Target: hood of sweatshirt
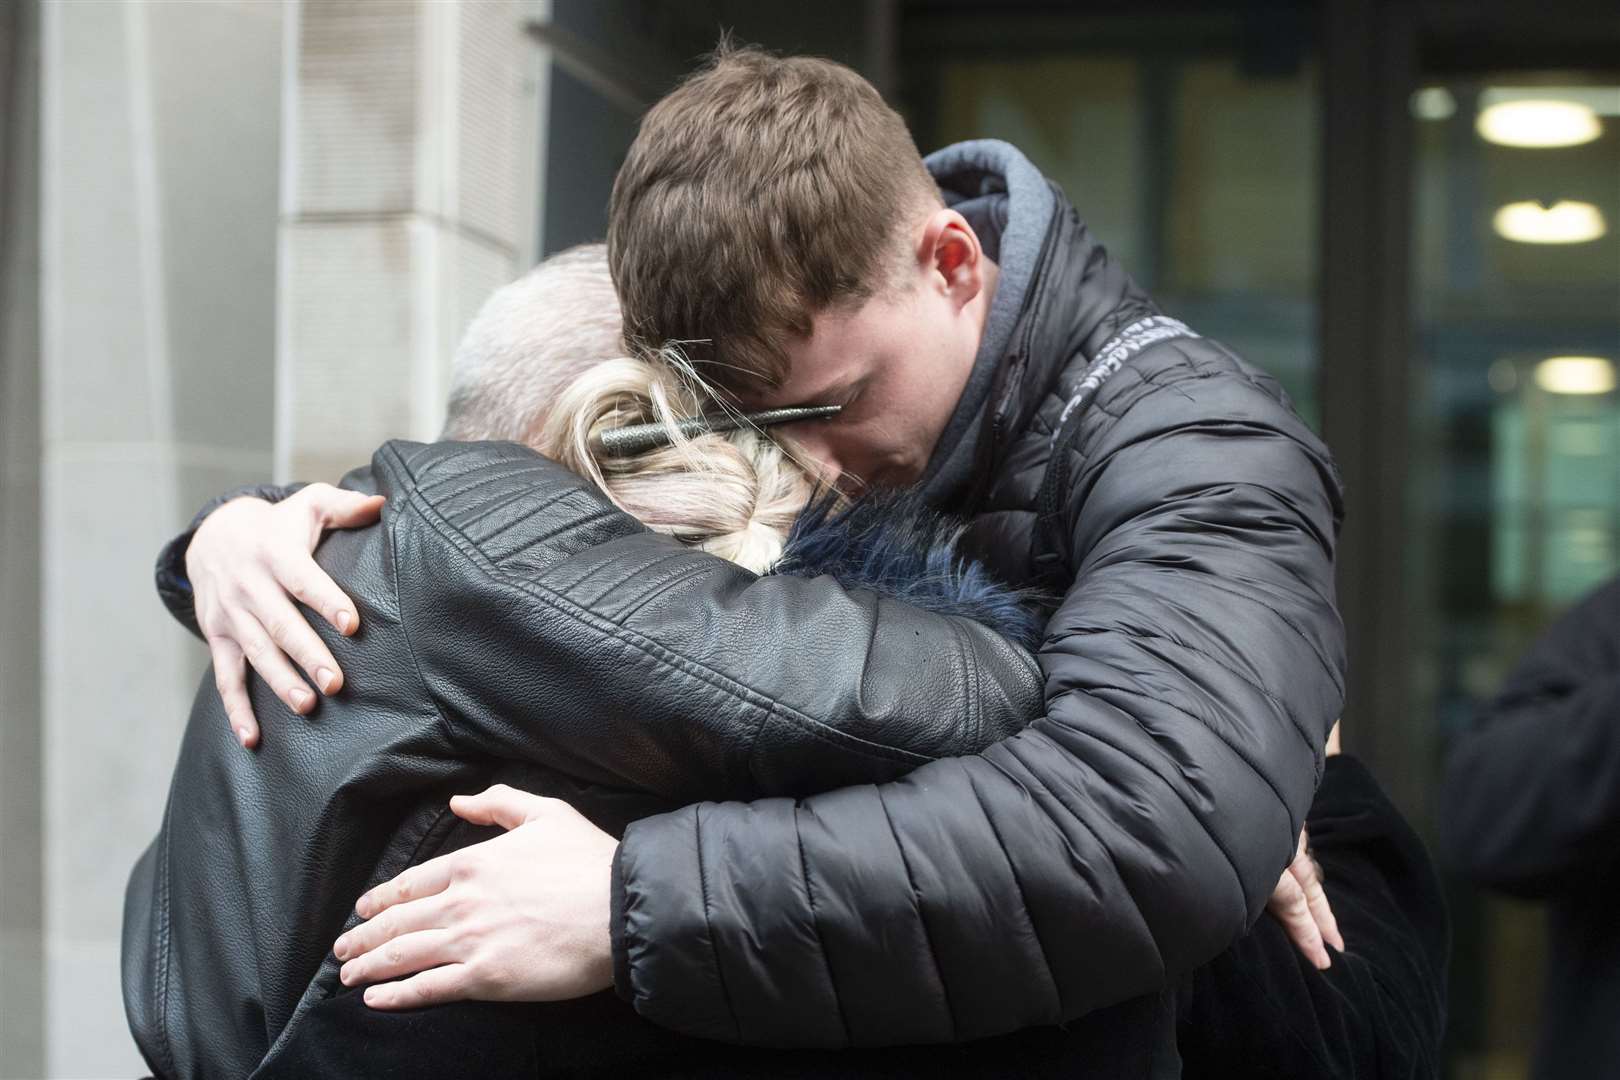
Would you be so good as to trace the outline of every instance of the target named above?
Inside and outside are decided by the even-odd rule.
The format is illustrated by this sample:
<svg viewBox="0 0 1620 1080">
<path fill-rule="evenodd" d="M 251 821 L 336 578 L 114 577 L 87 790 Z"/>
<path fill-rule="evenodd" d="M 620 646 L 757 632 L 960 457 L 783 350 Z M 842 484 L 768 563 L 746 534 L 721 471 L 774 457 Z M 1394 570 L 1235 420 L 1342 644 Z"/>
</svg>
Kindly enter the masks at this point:
<svg viewBox="0 0 1620 1080">
<path fill-rule="evenodd" d="M 1030 286 L 1058 201 L 1053 189 L 1037 168 L 1018 149 L 1001 140 L 985 139 L 953 144 L 925 157 L 925 163 L 939 187 L 946 205 L 962 214 L 976 232 L 986 255 L 996 263 L 1000 272 L 974 365 L 963 393 L 938 442 L 920 484 L 927 499 L 936 506 L 956 506 L 971 484 L 985 409 L 997 370 L 1007 354 L 1014 326 L 1027 301 Z"/>
</svg>

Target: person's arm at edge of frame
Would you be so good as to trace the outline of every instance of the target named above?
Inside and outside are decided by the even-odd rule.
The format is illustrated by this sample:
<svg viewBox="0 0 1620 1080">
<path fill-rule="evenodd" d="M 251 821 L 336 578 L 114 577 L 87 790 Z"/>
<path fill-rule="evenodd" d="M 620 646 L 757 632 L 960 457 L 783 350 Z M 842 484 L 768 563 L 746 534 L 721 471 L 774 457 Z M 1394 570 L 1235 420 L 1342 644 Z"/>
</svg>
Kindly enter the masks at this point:
<svg viewBox="0 0 1620 1080">
<path fill-rule="evenodd" d="M 1440 795 L 1440 843 L 1445 859 L 1472 880 L 1524 898 L 1544 898 L 1574 887 L 1590 886 L 1594 874 L 1617 864 L 1620 850 L 1620 582 L 1620 578 L 1600 588 L 1558 619 L 1528 651 L 1473 730 L 1459 736 L 1448 757 Z"/>
</svg>

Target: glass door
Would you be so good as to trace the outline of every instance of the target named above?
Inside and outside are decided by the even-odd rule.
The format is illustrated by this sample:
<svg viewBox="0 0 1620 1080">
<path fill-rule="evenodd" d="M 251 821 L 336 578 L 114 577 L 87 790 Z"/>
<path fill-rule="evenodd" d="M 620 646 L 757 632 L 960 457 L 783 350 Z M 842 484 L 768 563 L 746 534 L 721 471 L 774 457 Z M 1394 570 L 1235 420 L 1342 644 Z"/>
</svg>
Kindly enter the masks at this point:
<svg viewBox="0 0 1620 1080">
<path fill-rule="evenodd" d="M 1570 603 L 1620 571 L 1620 168 L 1620 72 L 1503 72 L 1433 83 L 1413 94 L 1412 341 L 1407 528 L 1411 556 L 1405 570 L 1413 651 L 1409 683 L 1436 782 L 1447 739 L 1469 726 L 1527 645 Z M 1457 881 L 1451 887 L 1456 933 L 1452 994 L 1452 1076 L 1508 1079 L 1526 1076 L 1536 1028 L 1542 950 L 1540 909 L 1484 895 Z"/>
</svg>

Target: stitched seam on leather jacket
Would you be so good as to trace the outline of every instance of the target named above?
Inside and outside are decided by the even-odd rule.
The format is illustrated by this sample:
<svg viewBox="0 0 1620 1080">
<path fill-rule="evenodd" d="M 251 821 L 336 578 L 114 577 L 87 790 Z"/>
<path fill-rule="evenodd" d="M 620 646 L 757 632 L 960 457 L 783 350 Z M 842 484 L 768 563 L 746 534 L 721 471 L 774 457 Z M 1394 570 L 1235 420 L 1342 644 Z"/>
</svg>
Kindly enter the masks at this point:
<svg viewBox="0 0 1620 1080">
<path fill-rule="evenodd" d="M 169 987 L 172 951 L 169 903 L 170 891 L 169 864 L 169 835 L 164 831 L 161 835 L 160 857 L 158 870 L 159 892 L 158 906 L 160 921 L 157 964 L 160 970 L 156 973 L 159 979 L 157 997 L 158 1015 L 156 1029 L 164 1064 L 171 1074 L 178 1073 L 169 1030 Z M 168 820 L 172 809 L 174 790 L 172 784 L 163 820 Z"/>
<path fill-rule="evenodd" d="M 457 516 L 462 529 L 467 531 L 498 510 L 531 496 L 532 492 L 520 486 L 515 490 L 494 496 L 481 503 L 475 509 L 469 508 Z M 569 493 L 561 490 L 554 498 L 530 508 L 521 516 L 503 524 L 495 532 L 483 537 L 483 542 L 488 542 L 503 533 L 531 518 L 534 514 L 543 512 Z M 516 472 L 507 472 L 504 476 L 511 477 Z"/>
<path fill-rule="evenodd" d="M 398 534 L 407 515 L 399 514 L 394 516 L 388 527 L 388 550 L 389 566 L 392 576 L 391 586 L 398 615 L 398 625 L 418 683 L 426 701 L 430 703 L 438 720 L 440 729 L 447 741 L 458 742 L 456 729 L 441 706 L 438 697 L 425 677 L 405 606 L 403 593 L 399 586 L 401 575 L 398 563 L 399 551 Z M 412 490 L 413 501 L 418 492 Z"/>
<path fill-rule="evenodd" d="M 503 524 L 492 532 L 480 538 L 479 543 L 486 544 L 493 543 L 512 530 L 525 524 L 533 518 L 551 510 L 560 502 L 574 494 L 568 491 L 563 491 L 526 511 L 518 517 Z M 498 496 L 478 505 L 471 521 L 465 522 L 464 527 L 481 522 L 486 515 L 515 500 L 532 496 L 532 492 L 520 491 L 513 493 L 512 499 L 506 499 Z M 547 535 L 525 543 L 518 548 L 507 553 L 507 557 L 512 557 L 536 543 L 549 539 L 555 534 Z M 588 524 L 588 521 L 579 521 L 578 525 Z"/>
<path fill-rule="evenodd" d="M 428 528 L 463 554 L 494 584 L 535 597 L 583 629 L 614 641 L 728 696 L 748 709 L 760 709 L 793 722 L 806 733 L 847 750 L 865 753 L 878 759 L 918 765 L 931 759 L 915 752 L 879 743 L 825 724 L 723 674 L 584 609 L 544 584 L 506 572 L 476 544 L 460 533 L 426 497 L 419 487 L 411 486 L 408 502 Z M 449 733 L 460 734 L 438 706 L 435 696 L 435 705 Z M 418 663 L 412 647 L 412 662 Z M 401 456 L 390 449 L 397 461 Z M 402 609 L 401 622 L 406 622 Z"/>
</svg>

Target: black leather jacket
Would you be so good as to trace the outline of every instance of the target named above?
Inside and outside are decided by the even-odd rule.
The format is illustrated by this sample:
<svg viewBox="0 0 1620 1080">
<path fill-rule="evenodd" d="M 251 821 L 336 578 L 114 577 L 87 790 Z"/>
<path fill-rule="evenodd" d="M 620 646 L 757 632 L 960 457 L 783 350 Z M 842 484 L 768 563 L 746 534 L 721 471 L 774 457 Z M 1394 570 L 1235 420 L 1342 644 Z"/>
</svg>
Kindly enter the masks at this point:
<svg viewBox="0 0 1620 1080">
<path fill-rule="evenodd" d="M 915 627 L 916 649 L 902 662 L 873 664 L 903 634 L 873 634 L 866 599 L 817 582 L 751 578 L 667 546 L 646 561 L 616 558 L 625 524 L 579 487 L 532 512 L 546 515 L 532 549 L 501 499 L 484 505 L 475 481 L 431 477 L 408 496 L 408 511 L 438 525 L 409 530 L 383 569 L 391 587 L 457 596 L 422 608 L 426 630 L 371 662 L 332 642 L 356 695 L 384 676 L 418 695 L 395 706 L 424 732 L 389 749 L 405 761 L 427 760 L 429 735 L 466 755 L 525 756 L 541 738 L 549 768 L 603 787 L 639 785 L 666 799 L 743 799 L 737 776 L 790 794 L 837 783 L 845 763 L 887 764 L 889 779 L 806 798 L 701 803 L 639 820 L 625 831 L 615 869 L 616 986 L 641 1014 L 672 1030 L 739 1043 L 827 1047 L 953 1041 L 1065 1021 L 1118 1001 L 1160 993 L 1231 944 L 1255 919 L 1290 856 L 1322 767 L 1321 745 L 1342 704 L 1343 634 L 1333 606 L 1332 553 L 1342 505 L 1329 455 L 1274 384 L 1217 345 L 1163 319 L 1059 197 L 1010 345 L 983 406 L 968 539 L 1008 579 L 1060 585 L 1039 657 L 1043 702 L 1030 728 L 974 754 L 931 763 L 893 780 L 931 750 L 898 730 L 928 711 L 941 656 L 960 655 L 959 626 Z M 385 866 L 352 866 L 335 846 L 322 863 L 343 871 L 300 885 L 345 907 L 371 881 L 392 875 L 413 853 L 371 837 L 360 849 L 386 848 Z M 255 873 L 283 872 L 287 853 L 238 831 L 254 817 L 250 807 L 216 816 Z M 743 717 L 749 738 L 718 758 L 684 726 L 716 716 L 715 694 L 730 699 L 717 714 Z M 339 926 L 263 940 L 267 953 L 298 952 L 290 968 L 317 971 Z M 328 776 L 332 813 L 397 822 L 407 802 L 349 806 L 342 796 L 377 780 Z M 1003 691 L 978 687 L 955 702 L 976 727 Z M 465 527 L 501 557 L 458 534 L 440 500 L 477 504 Z M 291 1005 L 266 1018 L 243 1004 L 239 1030 L 280 1031 Z M 679 776 L 708 759 L 711 787 L 636 778 L 676 759 L 646 775 Z M 431 792 L 437 799 L 493 778 L 456 773 Z M 442 814 L 406 835 L 444 843 Z M 789 736 L 815 749 L 807 758 L 773 750 Z M 1150 1029 L 1163 1011 L 1136 1012 L 1130 1030 Z M 555 774 L 511 779 L 556 792 Z M 368 634 L 392 631 L 368 606 Z M 557 575 L 544 590 L 528 587 L 525 575 Z M 387 613 L 387 592 L 356 596 Z M 649 808 L 627 796 L 620 821 Z M 669 703 L 700 705 L 678 723 Z M 328 558 L 361 541 L 332 538 Z M 233 925 L 213 940 L 252 937 Z M 308 769 L 325 769 L 310 743 Z"/>
<path fill-rule="evenodd" d="M 571 472 L 512 444 L 388 444 L 345 485 L 388 497 L 380 525 L 327 537 L 317 558 L 360 606 L 362 630 L 350 639 L 322 630 L 350 681 L 308 719 L 269 725 L 258 754 L 236 746 L 210 680 L 202 682 L 185 735 L 161 834 L 134 870 L 126 901 L 124 983 L 131 1025 L 151 1067 L 166 1077 L 244 1075 L 266 1063 L 306 1010 L 340 990 L 330 942 L 350 924 L 359 893 L 411 865 L 488 835 L 448 814 L 447 797 L 499 782 L 565 798 L 616 835 L 628 821 L 707 795 L 800 795 L 838 783 L 895 779 L 925 760 L 974 750 L 1016 730 L 1039 709 L 1040 676 L 1029 654 L 986 626 L 817 578 L 756 575 L 647 531 Z M 558 1023 L 554 1038 L 590 1041 L 602 1033 Z M 781 645 L 809 627 L 820 648 L 786 650 Z M 254 708 L 273 716 L 274 697 L 255 679 Z M 620 1005 L 620 1023 L 642 1023 Z M 185 617 L 183 595 L 167 593 Z"/>
</svg>

